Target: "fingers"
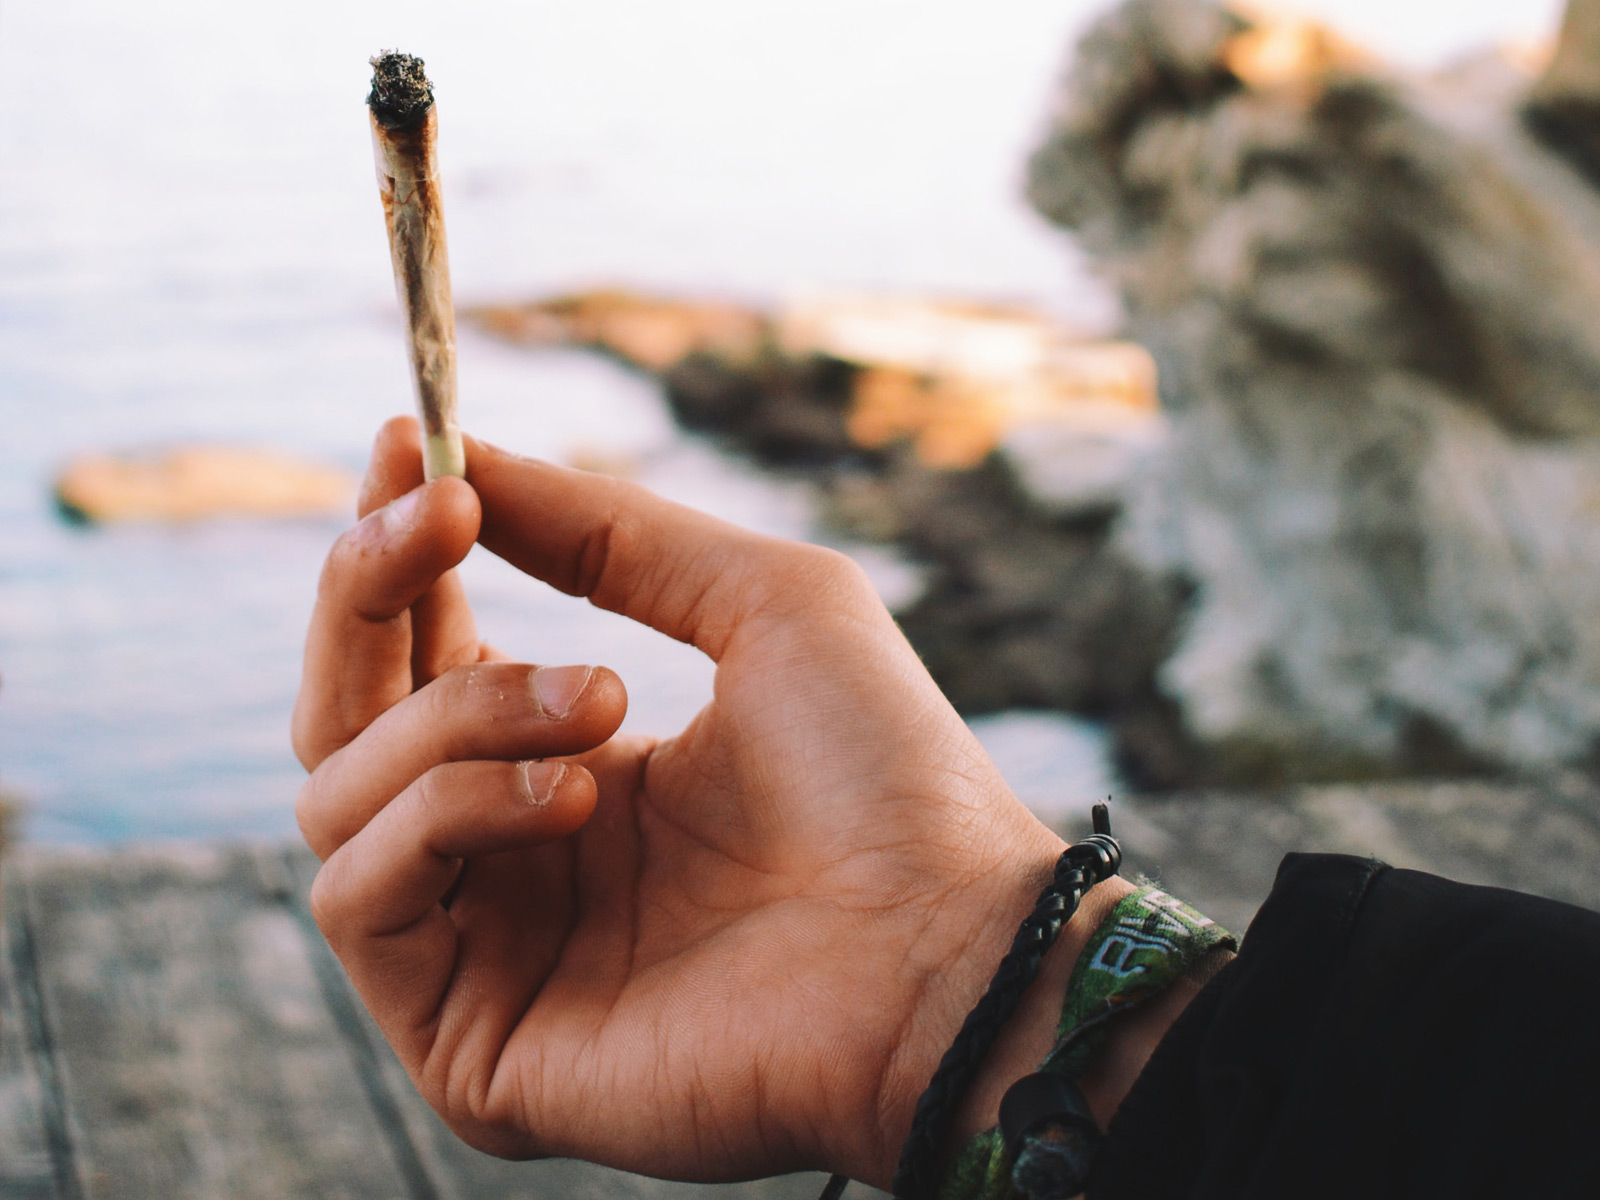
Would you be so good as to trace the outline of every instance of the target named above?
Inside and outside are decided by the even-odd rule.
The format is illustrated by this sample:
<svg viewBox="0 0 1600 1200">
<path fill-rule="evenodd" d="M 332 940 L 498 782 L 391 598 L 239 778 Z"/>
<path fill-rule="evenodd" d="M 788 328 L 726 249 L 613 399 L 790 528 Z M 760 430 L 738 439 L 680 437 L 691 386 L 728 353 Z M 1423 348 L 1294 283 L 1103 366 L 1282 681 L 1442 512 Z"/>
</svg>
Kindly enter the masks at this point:
<svg viewBox="0 0 1600 1200">
<path fill-rule="evenodd" d="M 441 576 L 412 606 L 412 639 L 411 662 L 414 687 L 419 687 L 454 667 L 480 660 L 480 646 L 474 618 L 458 575 L 452 571 Z M 363 517 L 423 484 L 424 479 L 417 421 L 411 417 L 396 417 L 385 423 L 377 436 L 358 502 L 358 514 Z"/>
<path fill-rule="evenodd" d="M 563 837 L 580 827 L 595 807 L 595 781 L 580 765 L 554 762 L 464 762 L 438 765 L 409 786 L 323 865 L 311 892 L 312 913 L 373 1014 L 404 1059 L 416 1059 L 417 1035 L 434 1020 L 455 968 L 457 928 L 439 902 L 456 880 L 462 860 L 536 845 Z"/>
<path fill-rule="evenodd" d="M 293 720 L 293 741 L 301 762 L 311 770 L 329 754 L 350 741 L 376 717 L 412 691 L 413 622 L 408 610 L 468 553 L 478 532 L 481 509 L 472 489 L 458 479 L 442 478 L 405 494 L 369 514 L 337 541 L 324 567 L 307 642 L 302 685 Z"/>
<path fill-rule="evenodd" d="M 519 457 L 467 437 L 468 478 L 483 503 L 482 544 L 521 569 L 570 594 L 586 596 L 597 606 L 624 614 L 720 659 L 732 635 L 757 613 L 787 614 L 829 606 L 875 610 L 881 606 L 857 567 L 837 552 L 756 534 L 663 499 L 626 482 Z"/>
<path fill-rule="evenodd" d="M 583 666 L 534 667 L 523 664 L 484 663 L 455 669 L 379 715 L 361 735 L 326 758 L 303 787 L 295 809 L 303 834 L 314 852 L 325 859 L 356 834 L 412 782 L 440 764 L 472 760 L 541 758 L 582 753 L 612 737 L 626 712 L 626 694 L 619 678 L 608 669 Z"/>
<path fill-rule="evenodd" d="M 416 419 L 409 417 L 394 417 L 385 422 L 376 436 L 366 472 L 362 481 L 357 501 L 357 517 L 364 517 L 403 495 L 423 485 L 425 481 Z"/>
</svg>

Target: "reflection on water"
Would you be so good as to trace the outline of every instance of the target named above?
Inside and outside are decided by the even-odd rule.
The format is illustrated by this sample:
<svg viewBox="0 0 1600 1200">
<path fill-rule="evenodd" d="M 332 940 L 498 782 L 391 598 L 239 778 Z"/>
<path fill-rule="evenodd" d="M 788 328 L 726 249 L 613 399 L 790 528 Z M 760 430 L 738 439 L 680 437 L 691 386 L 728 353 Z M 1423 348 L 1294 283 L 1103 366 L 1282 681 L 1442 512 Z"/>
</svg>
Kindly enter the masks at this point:
<svg viewBox="0 0 1600 1200">
<path fill-rule="evenodd" d="M 740 5 L 724 0 L 669 6 L 615 2 L 532 6 L 288 2 L 249 13 L 171 0 L 131 7 L 104 0 L 27 0 L 7 6 L 0 62 L 0 406 L 9 433 L 0 448 L 0 781 L 30 802 L 29 837 L 54 840 L 286 832 L 300 773 L 286 745 L 300 642 L 321 557 L 338 521 L 69 528 L 48 507 L 51 474 L 73 452 L 195 441 L 275 445 L 358 468 L 373 429 L 409 396 L 361 103 L 367 53 L 394 44 L 424 54 L 440 88 L 446 191 L 458 296 L 477 298 L 549 291 L 602 279 L 767 298 L 806 288 L 885 287 L 1019 298 L 1103 323 L 1104 295 L 1071 279 L 1069 252 L 1024 213 L 1013 185 L 1074 12 L 1037 0 L 980 18 L 981 6 Z M 674 432 L 652 387 L 604 363 L 574 354 L 526 355 L 467 335 L 461 349 L 464 414 L 473 431 L 526 452 L 562 459 L 584 450 L 636 462 L 648 486 L 752 526 L 796 537 L 812 532 L 804 487 L 761 477 Z M 709 666 L 698 654 L 530 582 L 478 552 L 464 568 L 486 635 L 520 657 L 609 662 L 630 682 L 632 729 L 672 731 L 709 692 Z M 1105 787 L 1100 741 L 1033 719 L 984 729 L 1028 796 Z M 904 565 L 879 552 L 868 563 L 887 592 L 915 587 Z"/>
</svg>

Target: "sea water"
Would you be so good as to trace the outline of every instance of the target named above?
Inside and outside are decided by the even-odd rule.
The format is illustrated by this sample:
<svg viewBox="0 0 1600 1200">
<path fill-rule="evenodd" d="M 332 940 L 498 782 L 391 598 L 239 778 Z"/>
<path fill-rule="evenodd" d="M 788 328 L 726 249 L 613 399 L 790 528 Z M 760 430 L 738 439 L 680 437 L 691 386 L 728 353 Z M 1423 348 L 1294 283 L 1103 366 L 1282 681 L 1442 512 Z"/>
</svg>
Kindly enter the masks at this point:
<svg viewBox="0 0 1600 1200">
<path fill-rule="evenodd" d="M 0 689 L 0 788 L 24 806 L 26 837 L 54 841 L 287 834 L 302 773 L 288 746 L 288 723 L 319 564 L 343 519 L 69 526 L 51 509 L 52 478 L 73 454 L 200 442 L 273 446 L 359 469 L 374 429 L 410 399 L 362 102 L 369 54 L 394 46 L 426 58 L 439 95 L 444 186 L 458 299 L 523 297 L 607 282 L 770 303 L 796 292 L 857 289 L 1023 300 L 1102 326 L 1110 308 L 1065 241 L 1028 213 L 1018 194 L 1025 152 L 1042 127 L 1054 69 L 1082 12 L 1045 0 L 990 5 L 694 2 L 405 3 L 285 1 L 259 8 L 161 0 L 13 0 L 0 17 Z M 586 451 L 633 463 L 642 483 L 727 518 L 789 537 L 820 537 L 806 484 L 768 476 L 676 431 L 653 384 L 587 354 L 517 350 L 465 332 L 460 350 L 463 419 L 475 433 L 558 461 Z M 521 659 L 609 663 L 628 680 L 630 729 L 670 734 L 709 696 L 712 666 L 695 651 L 557 594 L 477 551 L 463 569 L 485 636 Z M 1042 806 L 1073 804 L 1111 787 L 1100 732 L 1064 718 L 1023 714 L 978 724 L 1025 798 Z M 883 550 L 853 546 L 891 602 L 915 591 L 916 569 Z"/>
</svg>

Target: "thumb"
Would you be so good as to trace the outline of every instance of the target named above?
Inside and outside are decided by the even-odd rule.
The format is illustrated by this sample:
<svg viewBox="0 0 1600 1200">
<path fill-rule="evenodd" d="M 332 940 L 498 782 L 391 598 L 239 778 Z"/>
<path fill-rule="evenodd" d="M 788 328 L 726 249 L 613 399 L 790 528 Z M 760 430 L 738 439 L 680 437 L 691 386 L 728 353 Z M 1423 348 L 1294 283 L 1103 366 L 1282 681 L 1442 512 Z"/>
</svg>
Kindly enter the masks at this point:
<svg viewBox="0 0 1600 1200">
<path fill-rule="evenodd" d="M 757 614 L 783 618 L 811 612 L 832 600 L 878 607 L 876 595 L 855 563 L 835 551 L 758 534 L 669 501 L 631 483 L 518 456 L 467 437 L 467 477 L 484 506 L 480 543 L 528 574 L 701 649 L 715 661 L 723 656 L 731 639 Z"/>
</svg>

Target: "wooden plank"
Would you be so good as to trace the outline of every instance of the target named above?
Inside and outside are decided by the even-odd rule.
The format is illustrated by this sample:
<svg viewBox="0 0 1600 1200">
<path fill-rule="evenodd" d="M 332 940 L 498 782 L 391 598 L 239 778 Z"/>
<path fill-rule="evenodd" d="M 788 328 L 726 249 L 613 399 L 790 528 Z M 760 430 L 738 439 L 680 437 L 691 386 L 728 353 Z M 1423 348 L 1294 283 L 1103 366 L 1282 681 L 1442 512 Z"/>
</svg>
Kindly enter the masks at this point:
<svg viewBox="0 0 1600 1200">
<path fill-rule="evenodd" d="M 53 1038 L 44 1025 L 33 965 L 32 951 L 19 894 L 8 891 L 0 901 L 4 921 L 0 928 L 0 1200 L 46 1200 L 78 1190 L 71 1145 L 66 1134 L 59 1094 L 51 1094 L 48 1105 L 42 1076 L 53 1078 L 52 1063 L 40 1064 L 40 1058 L 50 1059 Z M 11 874 L 0 864 L 0 882 Z"/>
<path fill-rule="evenodd" d="M 823 1182 L 815 1175 L 717 1187 L 664 1183 L 575 1162 L 505 1163 L 464 1147 L 422 1102 L 364 1012 L 309 917 L 305 897 L 316 864 L 303 848 L 166 849 L 108 852 L 22 849 L 4 867 L 4 978 L 0 980 L 0 1200 L 93 1197 L 393 1197 L 399 1200 L 517 1200 L 604 1197 L 626 1200 L 811 1200 Z M 1424 784 L 1292 789 L 1273 796 L 1206 794 L 1120 803 L 1115 816 L 1133 869 L 1153 870 L 1173 890 L 1241 932 L 1268 889 L 1282 853 L 1298 848 L 1368 854 L 1469 881 L 1513 887 L 1600 908 L 1600 794 L 1584 783 L 1550 785 Z"/>
<path fill-rule="evenodd" d="M 286 1197 L 411 1200 L 416 1196 L 359 1085 L 321 996 L 303 932 L 279 898 L 264 893 L 248 850 L 175 849 L 107 854 L 22 851 L 13 865 L 26 891 L 41 993 L 56 1032 L 63 1090 L 78 1140 L 75 1148 L 88 1196 L 262 1200 Z"/>
</svg>

